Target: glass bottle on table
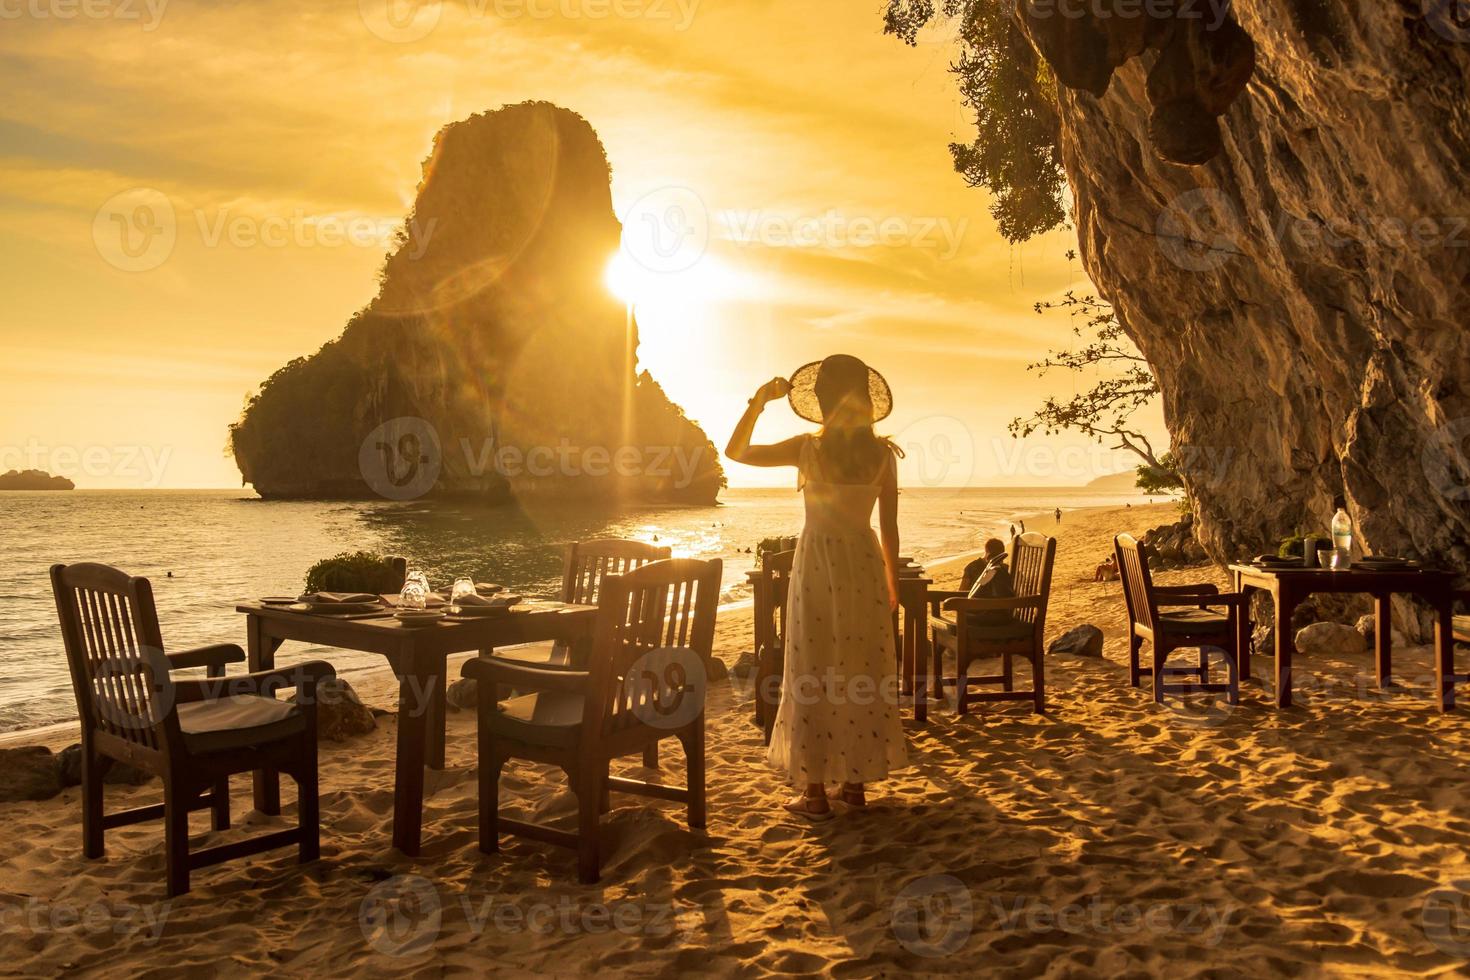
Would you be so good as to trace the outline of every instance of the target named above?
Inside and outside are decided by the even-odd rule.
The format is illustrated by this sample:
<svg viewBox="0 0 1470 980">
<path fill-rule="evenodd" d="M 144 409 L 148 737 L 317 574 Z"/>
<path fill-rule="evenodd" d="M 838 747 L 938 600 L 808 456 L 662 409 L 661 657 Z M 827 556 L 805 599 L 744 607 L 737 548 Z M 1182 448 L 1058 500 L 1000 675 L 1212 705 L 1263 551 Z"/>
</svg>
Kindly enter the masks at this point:
<svg viewBox="0 0 1470 980">
<path fill-rule="evenodd" d="M 1353 530 L 1352 521 L 1346 510 L 1345 497 L 1339 496 L 1333 501 L 1336 510 L 1331 522 L 1331 529 L 1333 548 L 1331 567 L 1335 570 L 1344 570 L 1350 567 Z"/>
</svg>

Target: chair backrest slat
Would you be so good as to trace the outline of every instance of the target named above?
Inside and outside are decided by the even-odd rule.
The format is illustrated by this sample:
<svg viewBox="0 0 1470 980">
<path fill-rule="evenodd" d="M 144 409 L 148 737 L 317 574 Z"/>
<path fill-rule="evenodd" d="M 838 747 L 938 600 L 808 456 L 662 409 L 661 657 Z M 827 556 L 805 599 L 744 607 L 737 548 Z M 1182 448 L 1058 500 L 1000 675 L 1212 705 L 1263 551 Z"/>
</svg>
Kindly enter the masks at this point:
<svg viewBox="0 0 1470 980">
<path fill-rule="evenodd" d="M 1115 537 L 1115 551 L 1124 593 L 1125 604 L 1130 621 L 1151 630 L 1155 627 L 1155 612 L 1149 563 L 1149 547 L 1129 535 L 1122 534 Z"/>
<path fill-rule="evenodd" d="M 149 582 L 102 564 L 53 565 L 51 580 L 81 723 L 85 732 L 102 731 L 148 752 L 162 752 L 178 737 L 173 688 Z"/>
<path fill-rule="evenodd" d="M 1037 607 L 1016 610 L 1014 615 L 1016 619 L 1044 630 L 1046 610 L 1055 557 L 1056 539 L 1032 530 L 1012 539 L 1010 562 L 1014 592 L 1017 597 L 1038 596 L 1043 600 Z"/>
<path fill-rule="evenodd" d="M 669 558 L 672 553 L 670 548 L 636 540 L 608 538 L 572 543 L 567 547 L 562 586 L 562 601 L 581 604 L 596 604 L 601 584 L 608 575 L 623 574 L 650 562 Z"/>
<path fill-rule="evenodd" d="M 590 731 L 604 735 L 638 726 L 658 726 L 661 719 L 677 718 L 680 724 L 693 721 L 701 710 L 708 688 L 708 667 L 712 651 L 715 615 L 721 584 L 722 563 L 718 560 L 664 559 L 644 564 L 621 575 L 610 575 L 603 579 L 591 669 L 594 695 L 589 710 Z M 686 699 L 695 699 L 700 707 L 692 716 L 679 709 Z"/>
</svg>

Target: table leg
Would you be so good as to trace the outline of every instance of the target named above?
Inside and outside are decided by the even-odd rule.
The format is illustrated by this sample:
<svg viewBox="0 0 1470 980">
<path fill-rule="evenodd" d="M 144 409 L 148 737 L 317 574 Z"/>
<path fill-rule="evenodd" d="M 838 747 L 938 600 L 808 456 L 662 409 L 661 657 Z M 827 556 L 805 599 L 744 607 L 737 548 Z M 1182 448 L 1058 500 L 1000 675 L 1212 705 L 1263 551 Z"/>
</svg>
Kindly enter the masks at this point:
<svg viewBox="0 0 1470 980">
<path fill-rule="evenodd" d="M 1388 593 L 1374 595 L 1374 611 L 1375 661 L 1378 685 L 1380 689 L 1388 687 L 1391 683 L 1392 631 L 1392 615 L 1391 598 Z"/>
<path fill-rule="evenodd" d="M 252 672 L 275 669 L 275 653 L 282 642 L 267 635 L 264 618 L 250 614 L 247 618 L 247 667 Z M 266 815 L 279 815 L 281 811 L 279 773 L 273 770 L 253 770 L 252 786 L 255 809 Z"/>
<path fill-rule="evenodd" d="M 1292 706 L 1292 660 L 1294 652 L 1294 639 L 1291 628 L 1291 619 L 1298 601 L 1296 596 L 1288 592 L 1284 586 L 1279 586 L 1274 590 L 1275 640 L 1274 674 L 1276 704 L 1279 709 Z"/>
<path fill-rule="evenodd" d="M 435 682 L 432 670 L 415 655 L 404 656 L 400 678 L 393 836 L 393 845 L 406 856 L 417 856 L 420 852 L 423 802 L 425 783 L 424 769 L 428 749 L 430 712 L 424 702 L 424 693 L 431 690 Z"/>
<path fill-rule="evenodd" d="M 447 679 L 447 663 L 438 670 L 438 674 L 429 690 L 427 762 L 429 768 L 442 771 L 445 767 L 446 737 Z"/>
<path fill-rule="evenodd" d="M 1453 599 L 1446 598 L 1436 603 L 1435 620 L 1435 672 L 1439 709 L 1441 713 L 1452 712 L 1455 707 L 1454 638 L 1453 633 Z"/>
<path fill-rule="evenodd" d="M 1253 590 L 1243 585 L 1240 573 L 1235 572 L 1233 586 L 1235 592 L 1244 596 L 1245 600 L 1239 609 L 1235 618 L 1236 628 L 1236 649 L 1238 665 L 1238 680 L 1242 682 L 1251 679 L 1251 662 L 1253 626 L 1251 611 L 1250 594 Z"/>
</svg>

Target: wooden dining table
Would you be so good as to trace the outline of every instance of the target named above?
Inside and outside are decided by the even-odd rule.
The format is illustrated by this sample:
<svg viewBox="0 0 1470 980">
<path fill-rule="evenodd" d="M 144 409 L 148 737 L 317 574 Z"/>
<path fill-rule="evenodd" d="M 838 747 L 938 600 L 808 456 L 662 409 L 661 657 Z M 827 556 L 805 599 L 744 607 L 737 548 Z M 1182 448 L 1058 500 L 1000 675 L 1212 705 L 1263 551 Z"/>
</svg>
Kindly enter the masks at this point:
<svg viewBox="0 0 1470 980">
<path fill-rule="evenodd" d="M 1275 628 L 1274 671 L 1276 706 L 1289 707 L 1292 703 L 1292 664 L 1295 646 L 1291 623 L 1293 611 L 1311 593 L 1355 593 L 1372 595 L 1375 609 L 1374 652 L 1378 687 L 1386 689 L 1392 682 L 1392 595 L 1417 595 L 1435 609 L 1435 689 L 1440 712 L 1449 712 L 1455 708 L 1455 682 L 1470 679 L 1454 672 L 1453 609 L 1456 575 L 1447 571 L 1426 568 L 1370 569 L 1359 566 L 1339 570 L 1301 567 L 1272 568 L 1242 563 L 1230 565 L 1236 592 L 1264 591 L 1273 600 Z M 1253 629 L 1248 601 L 1237 618 L 1237 650 L 1249 651 Z M 1241 680 L 1250 678 L 1250 657 L 1241 655 Z"/>
<path fill-rule="evenodd" d="M 426 765 L 441 770 L 445 761 L 444 722 L 447 659 L 451 654 L 484 651 L 522 643 L 552 640 L 574 642 L 591 634 L 597 607 L 534 599 L 517 605 L 502 615 L 443 619 L 429 624 L 408 626 L 394 619 L 392 607 L 376 615 L 338 615 L 297 611 L 281 605 L 245 601 L 236 607 L 247 619 L 248 665 L 251 671 L 273 669 L 277 650 L 287 640 L 324 646 L 384 655 L 399 681 L 394 810 L 392 843 L 403 854 L 414 856 L 420 853 Z M 254 775 L 255 807 L 267 815 L 280 813 L 279 775 L 259 770 Z"/>
</svg>

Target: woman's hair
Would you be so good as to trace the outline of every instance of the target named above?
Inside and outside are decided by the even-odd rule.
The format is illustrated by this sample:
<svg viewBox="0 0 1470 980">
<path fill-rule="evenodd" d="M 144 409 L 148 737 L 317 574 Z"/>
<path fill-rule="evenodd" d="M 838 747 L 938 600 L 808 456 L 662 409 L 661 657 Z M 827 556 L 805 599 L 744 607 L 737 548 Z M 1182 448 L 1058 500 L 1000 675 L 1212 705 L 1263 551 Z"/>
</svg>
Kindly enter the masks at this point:
<svg viewBox="0 0 1470 980">
<path fill-rule="evenodd" d="M 891 441 L 876 434 L 873 427 L 873 408 L 868 386 L 868 369 L 859 359 L 834 355 L 823 362 L 815 382 L 815 392 L 822 412 L 821 449 L 822 461 L 828 475 L 842 482 L 865 482 L 876 477 L 887 452 L 903 455 Z"/>
</svg>

